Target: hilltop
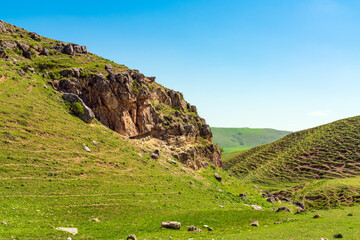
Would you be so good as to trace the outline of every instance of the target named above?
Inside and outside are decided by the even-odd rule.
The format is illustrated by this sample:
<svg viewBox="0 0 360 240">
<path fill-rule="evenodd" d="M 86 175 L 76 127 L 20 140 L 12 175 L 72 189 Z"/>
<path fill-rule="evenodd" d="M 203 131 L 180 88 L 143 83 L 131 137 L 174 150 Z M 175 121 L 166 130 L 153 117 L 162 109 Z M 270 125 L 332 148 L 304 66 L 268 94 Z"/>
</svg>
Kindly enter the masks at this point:
<svg viewBox="0 0 360 240">
<path fill-rule="evenodd" d="M 238 151 L 246 150 L 256 146 L 262 145 L 273 142 L 285 136 L 292 132 L 288 131 L 283 131 L 274 129 L 262 128 L 222 128 L 212 127 L 211 129 L 213 133 L 213 141 L 218 144 L 222 148 L 223 148 L 225 153 L 228 153 Z"/>
<path fill-rule="evenodd" d="M 227 160 L 224 164 L 225 169 L 247 182 L 257 183 L 265 186 L 269 186 L 274 189 L 280 189 L 285 186 L 294 187 L 290 190 L 283 192 L 283 194 L 303 196 L 307 195 L 310 200 L 323 200 L 328 202 L 327 206 L 333 205 L 337 205 L 336 201 L 351 203 L 359 201 L 359 197 L 360 189 L 354 178 L 360 176 L 360 163 L 359 159 L 360 153 L 358 149 L 360 145 L 360 117 L 357 116 L 301 131 L 290 134 L 276 142 L 256 147 L 240 153 L 231 159 Z"/>
</svg>

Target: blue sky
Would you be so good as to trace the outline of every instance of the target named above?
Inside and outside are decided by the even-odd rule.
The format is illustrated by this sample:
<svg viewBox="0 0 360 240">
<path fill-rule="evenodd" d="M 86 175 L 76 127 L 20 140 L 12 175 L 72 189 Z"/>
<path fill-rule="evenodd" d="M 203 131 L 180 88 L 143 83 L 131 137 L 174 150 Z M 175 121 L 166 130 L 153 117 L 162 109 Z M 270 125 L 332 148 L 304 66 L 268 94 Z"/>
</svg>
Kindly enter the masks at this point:
<svg viewBox="0 0 360 240">
<path fill-rule="evenodd" d="M 211 126 L 222 127 L 264 127 L 288 130 L 299 130 L 316 126 L 342 118 L 359 115 L 360 90 L 360 1 L 354 0 L 179 0 L 89 1 L 64 1 L 59 2 L 39 1 L 17 1 L 16 5 L 7 0 L 3 4 L 0 19 L 51 38 L 86 45 L 91 52 L 141 71 L 145 75 L 157 77 L 157 82 L 167 87 L 183 92 L 186 100 L 197 106 L 200 114 Z"/>
</svg>

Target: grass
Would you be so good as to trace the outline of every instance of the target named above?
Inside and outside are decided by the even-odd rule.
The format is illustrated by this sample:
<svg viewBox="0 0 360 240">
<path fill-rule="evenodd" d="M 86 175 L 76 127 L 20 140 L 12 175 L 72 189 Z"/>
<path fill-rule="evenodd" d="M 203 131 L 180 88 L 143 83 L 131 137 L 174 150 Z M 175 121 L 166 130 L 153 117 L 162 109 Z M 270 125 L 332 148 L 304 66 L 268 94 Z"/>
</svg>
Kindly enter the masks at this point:
<svg viewBox="0 0 360 240">
<path fill-rule="evenodd" d="M 213 127 L 212 130 L 214 136 L 213 138 L 214 142 L 224 149 L 224 153 L 229 153 L 237 151 L 241 151 L 249 149 L 253 147 L 273 142 L 281 138 L 290 133 L 289 131 L 283 131 L 272 129 L 264 129 L 242 128 L 217 128 Z"/>
<path fill-rule="evenodd" d="M 90 71 L 103 71 L 103 65 L 108 61 L 92 55 L 70 57 L 62 54 L 54 54 L 47 58 L 42 56 L 37 57 L 31 61 L 12 52 L 8 54 L 17 61 L 0 61 L 0 223 L 0 239 L 65 239 L 69 236 L 73 239 L 125 239 L 130 234 L 135 233 L 139 239 L 167 239 L 170 235 L 174 239 L 317 239 L 321 237 L 329 238 L 336 233 L 341 232 L 346 239 L 356 239 L 359 235 L 359 206 L 328 211 L 318 211 L 322 217 L 315 220 L 310 212 L 295 216 L 291 213 L 276 213 L 270 209 L 285 205 L 295 211 L 295 206 L 287 203 L 279 203 L 271 204 L 261 197 L 262 192 L 234 177 L 230 177 L 227 172 L 212 166 L 200 171 L 193 171 L 180 163 L 172 164 L 173 158 L 161 152 L 160 145 L 160 160 L 153 160 L 148 152 L 154 149 L 138 140 L 131 140 L 114 132 L 95 120 L 92 124 L 87 124 L 73 115 L 61 98 L 61 94 L 53 90 L 48 83 L 48 78 L 39 74 L 28 72 L 20 78 L 18 69 L 31 65 L 38 71 L 56 73 L 69 67 L 86 67 Z M 161 222 L 171 220 L 182 222 L 182 228 L 178 231 L 160 228 Z M 75 236 L 55 229 L 57 227 L 76 227 L 80 232 Z M 203 229 L 201 233 L 187 232 L 188 225 L 194 225 Z M 251 210 L 250 204 L 262 205 L 264 211 Z M 250 227 L 250 222 L 257 220 L 261 223 L 259 228 Z M 239 193 L 246 193 L 250 201 L 245 201 L 238 197 Z M 215 171 L 224 178 L 219 183 L 214 177 Z M 203 228 L 204 223 L 212 227 L 215 231 L 210 232 Z M 43 38 L 38 44 L 50 43 L 54 40 Z M 17 37 L 2 34 L 2 39 L 17 39 Z M 83 148 L 83 143 L 90 148 L 92 152 L 86 152 Z M 100 222 L 89 222 L 93 218 L 98 218 Z M 127 68 L 119 65 L 118 70 Z M 274 222 L 282 223 L 275 226 Z M 350 218 L 349 213 L 355 213 Z"/>
</svg>

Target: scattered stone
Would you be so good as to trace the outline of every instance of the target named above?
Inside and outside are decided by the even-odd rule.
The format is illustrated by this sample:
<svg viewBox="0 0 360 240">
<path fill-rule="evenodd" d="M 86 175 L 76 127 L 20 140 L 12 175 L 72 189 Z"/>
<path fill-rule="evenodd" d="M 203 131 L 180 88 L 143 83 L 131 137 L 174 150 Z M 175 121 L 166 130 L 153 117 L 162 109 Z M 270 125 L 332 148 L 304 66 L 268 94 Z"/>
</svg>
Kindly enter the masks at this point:
<svg viewBox="0 0 360 240">
<path fill-rule="evenodd" d="M 202 161 L 201 166 L 206 169 L 209 165 L 209 163 L 207 162 L 203 162 Z"/>
<path fill-rule="evenodd" d="M 35 72 L 35 69 L 32 67 L 28 67 L 28 69 L 27 70 L 33 73 Z"/>
<path fill-rule="evenodd" d="M 43 48 L 40 54 L 40 55 L 49 56 L 50 54 L 48 49 L 47 48 Z"/>
<path fill-rule="evenodd" d="M 350 213 L 346 216 L 354 216 L 352 215 L 354 214 Z"/>
<path fill-rule="evenodd" d="M 219 205 L 220 208 L 224 208 L 224 206 L 223 205 Z"/>
<path fill-rule="evenodd" d="M 219 192 L 223 192 L 223 190 L 222 189 L 218 189 Z"/>
<path fill-rule="evenodd" d="M 83 143 L 83 147 L 86 152 L 91 152 L 90 148 L 88 147 L 84 144 Z"/>
<path fill-rule="evenodd" d="M 101 221 L 97 218 L 92 218 L 94 219 L 90 219 L 89 222 L 99 222 Z"/>
<path fill-rule="evenodd" d="M 298 201 L 294 204 L 296 205 L 304 209 L 305 209 L 305 204 L 303 202 L 299 201 Z"/>
<path fill-rule="evenodd" d="M 77 96 L 77 95 L 70 93 L 66 93 L 61 97 L 66 101 L 72 103 L 70 104 L 80 103 L 83 111 L 77 111 L 73 113 L 82 120 L 87 123 L 91 123 L 91 122 L 95 117 L 95 116 L 92 110 L 87 106 L 85 104 L 82 100 L 82 99 Z"/>
<path fill-rule="evenodd" d="M 156 78 L 157 77 L 147 77 L 147 80 L 148 78 L 150 82 L 154 82 Z"/>
<path fill-rule="evenodd" d="M 280 222 L 277 222 L 273 223 L 277 225 L 278 224 L 282 224 Z"/>
<path fill-rule="evenodd" d="M 99 143 L 97 141 L 93 140 L 92 143 L 96 146 L 98 146 Z"/>
<path fill-rule="evenodd" d="M 69 55 L 74 55 L 74 49 L 72 45 L 70 44 L 67 45 L 63 48 L 62 53 Z"/>
<path fill-rule="evenodd" d="M 181 223 L 172 221 L 168 221 L 166 222 L 162 222 L 162 228 L 175 229 L 180 229 L 181 227 Z"/>
<path fill-rule="evenodd" d="M 261 206 L 255 205 L 251 205 L 252 209 L 257 210 L 263 211 L 261 210 L 263 210 Z"/>
<path fill-rule="evenodd" d="M 72 76 L 75 77 L 80 78 L 82 70 L 83 71 L 85 70 L 82 68 L 74 68 L 70 69 L 63 70 L 59 73 L 63 76 L 66 77 Z"/>
<path fill-rule="evenodd" d="M 243 198 L 243 200 L 248 201 L 249 200 L 246 194 L 242 193 L 238 195 L 240 196 L 239 197 Z"/>
<path fill-rule="evenodd" d="M 208 228 L 210 226 L 206 225 L 203 225 L 204 228 Z"/>
<path fill-rule="evenodd" d="M 267 201 L 271 203 L 275 203 L 276 201 L 274 197 L 269 197 L 268 196 Z"/>
<path fill-rule="evenodd" d="M 8 223 L 5 221 L 3 221 L 0 223 L 6 225 Z"/>
<path fill-rule="evenodd" d="M 0 58 L 5 58 L 7 56 L 5 50 L 2 48 L 0 48 Z"/>
<path fill-rule="evenodd" d="M 300 208 L 298 208 L 295 213 L 296 214 L 298 214 L 302 212 L 306 212 L 306 209 Z"/>
<path fill-rule="evenodd" d="M 134 234 L 132 234 L 128 236 L 127 239 L 128 240 L 137 240 L 136 235 Z"/>
<path fill-rule="evenodd" d="M 188 231 L 197 232 L 201 232 L 201 229 L 198 228 L 194 226 L 189 226 L 188 229 Z"/>
<path fill-rule="evenodd" d="M 319 240 L 329 240 L 326 238 L 322 238 Z"/>
<path fill-rule="evenodd" d="M 340 233 L 336 234 L 335 233 L 334 238 L 343 238 L 343 235 Z"/>
<path fill-rule="evenodd" d="M 279 207 L 276 211 L 277 212 L 283 211 L 287 212 L 291 212 L 292 211 L 288 208 L 284 206 Z"/>
<path fill-rule="evenodd" d="M 76 228 L 69 228 L 63 227 L 59 227 L 55 229 L 63 231 L 65 231 L 70 233 L 74 235 L 76 235 L 78 233 L 78 229 Z"/>
<path fill-rule="evenodd" d="M 25 74 L 25 73 L 21 68 L 18 73 L 20 76 L 24 76 Z"/>
<path fill-rule="evenodd" d="M 21 51 L 22 49 L 23 55 L 25 58 L 32 59 L 32 56 L 30 51 L 26 45 L 25 43 L 21 42 L 17 42 L 17 46 Z"/>
<path fill-rule="evenodd" d="M 270 210 L 276 211 L 276 209 L 274 208 L 270 208 Z"/>
<path fill-rule="evenodd" d="M 257 222 L 256 220 L 252 222 L 251 225 L 252 226 L 260 227 L 259 226 L 258 220 Z"/>
<path fill-rule="evenodd" d="M 45 85 L 42 86 L 46 89 L 47 89 L 49 88 Z"/>
<path fill-rule="evenodd" d="M 213 231 L 213 228 L 209 227 L 208 228 L 207 227 L 208 231 Z"/>
<path fill-rule="evenodd" d="M 259 189 L 257 186 L 253 185 L 253 186 L 255 189 Z"/>
<path fill-rule="evenodd" d="M 159 158 L 159 150 L 154 150 L 156 151 L 152 152 L 151 157 L 152 158 L 156 160 Z"/>
<path fill-rule="evenodd" d="M 36 33 L 34 32 L 30 32 L 29 34 L 32 39 L 36 40 L 40 40 L 40 36 Z"/>
<path fill-rule="evenodd" d="M 222 177 L 217 173 L 215 173 L 214 175 L 217 181 L 218 180 L 220 183 L 222 179 Z"/>
<path fill-rule="evenodd" d="M 71 237 L 68 237 L 67 240 L 72 240 Z"/>
<path fill-rule="evenodd" d="M 6 27 L 4 22 L 2 21 L 0 21 L 0 33 L 6 32 Z"/>
<path fill-rule="evenodd" d="M 321 215 L 318 214 L 314 215 L 313 219 L 314 218 L 320 218 L 320 216 Z"/>
<path fill-rule="evenodd" d="M 106 69 L 109 73 L 110 72 L 114 69 L 113 68 L 111 64 L 106 64 L 105 67 L 105 71 Z"/>
</svg>

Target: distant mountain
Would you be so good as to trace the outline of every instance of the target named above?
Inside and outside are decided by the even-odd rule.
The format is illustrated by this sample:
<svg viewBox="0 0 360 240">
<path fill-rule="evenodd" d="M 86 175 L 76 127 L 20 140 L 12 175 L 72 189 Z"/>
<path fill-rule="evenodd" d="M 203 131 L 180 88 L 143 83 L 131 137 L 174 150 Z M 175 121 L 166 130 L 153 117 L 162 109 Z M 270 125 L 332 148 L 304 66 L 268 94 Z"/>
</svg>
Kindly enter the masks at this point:
<svg viewBox="0 0 360 240">
<path fill-rule="evenodd" d="M 260 129 L 250 128 L 218 128 L 214 127 L 210 129 L 212 129 L 213 135 L 213 141 L 219 145 L 227 153 L 249 149 L 253 147 L 273 142 L 285 136 L 292 132 L 265 128 L 264 129 L 258 128 Z"/>
</svg>

